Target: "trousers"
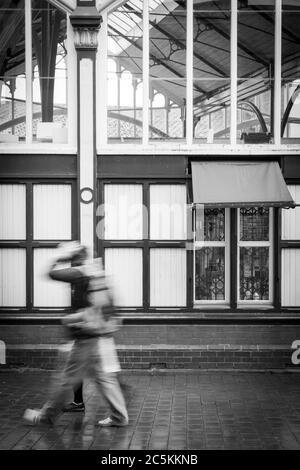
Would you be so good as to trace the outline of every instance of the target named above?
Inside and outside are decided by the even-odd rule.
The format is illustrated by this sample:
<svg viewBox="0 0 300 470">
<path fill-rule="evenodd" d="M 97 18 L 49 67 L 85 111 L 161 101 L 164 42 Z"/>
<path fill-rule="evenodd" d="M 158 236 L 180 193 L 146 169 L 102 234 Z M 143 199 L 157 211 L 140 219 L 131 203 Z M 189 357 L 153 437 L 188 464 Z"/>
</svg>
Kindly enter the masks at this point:
<svg viewBox="0 0 300 470">
<path fill-rule="evenodd" d="M 53 421 L 61 411 L 69 394 L 71 388 L 75 388 L 79 386 L 86 377 L 93 379 L 97 387 L 102 394 L 110 409 L 111 417 L 117 421 L 128 422 L 128 415 L 125 400 L 117 376 L 116 367 L 112 367 L 113 372 L 109 372 L 103 352 L 103 343 L 105 346 L 105 339 L 100 337 L 95 338 L 81 339 L 75 340 L 62 374 L 58 381 L 54 386 L 49 399 L 42 408 L 42 414 Z M 89 410 L 87 406 L 84 422 L 92 422 L 94 410 Z"/>
</svg>

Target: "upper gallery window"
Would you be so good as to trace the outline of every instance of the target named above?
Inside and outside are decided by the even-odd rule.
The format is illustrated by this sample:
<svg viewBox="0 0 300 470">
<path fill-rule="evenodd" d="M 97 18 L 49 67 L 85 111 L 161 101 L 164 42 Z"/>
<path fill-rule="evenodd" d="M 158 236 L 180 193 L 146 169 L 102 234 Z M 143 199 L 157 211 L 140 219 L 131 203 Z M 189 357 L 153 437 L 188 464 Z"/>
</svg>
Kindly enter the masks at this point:
<svg viewBox="0 0 300 470">
<path fill-rule="evenodd" d="M 140 143 L 175 142 L 187 144 L 211 144 L 275 143 L 275 135 L 282 135 L 282 142 L 290 143 L 299 138 L 300 108 L 298 104 L 299 86 L 299 66 L 300 54 L 298 29 L 300 10 L 299 2 L 292 0 L 283 0 L 281 12 L 274 0 L 131 0 L 119 2 L 108 11 L 107 22 L 108 37 L 107 42 L 108 73 L 107 126 L 108 143 Z M 281 81 L 281 123 L 275 119 L 276 106 L 274 90 L 278 90 L 278 81 Z M 279 34 L 281 38 L 282 56 L 274 44 Z M 274 37 L 279 17 L 282 21 L 282 28 Z M 274 73 L 281 68 L 282 75 Z"/>
<path fill-rule="evenodd" d="M 8 0 L 2 0 L 0 8 L 0 18 L 2 39 L 0 43 L 0 143 L 11 142 L 44 142 L 67 143 L 67 42 L 67 15 L 47 0 L 16 0 L 12 2 Z"/>
</svg>

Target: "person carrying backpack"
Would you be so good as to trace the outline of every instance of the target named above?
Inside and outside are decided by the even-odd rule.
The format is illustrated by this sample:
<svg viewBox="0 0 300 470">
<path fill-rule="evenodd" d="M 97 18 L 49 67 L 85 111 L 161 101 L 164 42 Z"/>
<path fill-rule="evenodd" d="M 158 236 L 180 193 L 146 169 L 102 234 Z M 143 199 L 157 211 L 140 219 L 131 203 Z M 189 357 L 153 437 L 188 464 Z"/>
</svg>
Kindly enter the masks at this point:
<svg viewBox="0 0 300 470">
<path fill-rule="evenodd" d="M 103 395 L 110 409 L 110 414 L 108 418 L 101 420 L 98 424 L 104 426 L 126 426 L 128 422 L 128 415 L 125 400 L 117 377 L 120 367 L 114 343 L 113 333 L 119 328 L 119 322 L 113 304 L 112 292 L 106 281 L 105 273 L 97 260 L 87 262 L 87 249 L 77 243 L 72 242 L 65 246 L 63 253 L 59 253 L 50 270 L 49 275 L 54 280 L 70 283 L 73 293 L 72 306 L 76 312 L 65 315 L 62 321 L 70 338 L 73 339 L 73 345 L 61 378 L 49 399 L 40 410 L 25 410 L 24 418 L 29 424 L 53 423 L 63 407 L 70 388 L 74 389 L 80 385 L 86 376 L 91 377 Z M 89 424 L 93 420 L 92 409 L 85 413 L 84 424 Z M 68 268 L 62 268 L 61 263 L 71 262 L 72 266 Z"/>
</svg>

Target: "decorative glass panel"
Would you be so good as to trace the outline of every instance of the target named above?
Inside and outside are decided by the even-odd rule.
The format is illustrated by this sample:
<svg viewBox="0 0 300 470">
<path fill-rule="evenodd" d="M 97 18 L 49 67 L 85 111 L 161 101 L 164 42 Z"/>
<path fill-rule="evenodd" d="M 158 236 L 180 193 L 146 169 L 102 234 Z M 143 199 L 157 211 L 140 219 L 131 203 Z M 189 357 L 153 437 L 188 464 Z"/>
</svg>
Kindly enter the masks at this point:
<svg viewBox="0 0 300 470">
<path fill-rule="evenodd" d="M 258 208 L 252 207 L 254 208 L 246 208 L 240 209 L 240 241 L 269 241 L 269 208 L 264 208 L 262 207 Z"/>
<path fill-rule="evenodd" d="M 269 300 L 269 247 L 240 247 L 240 300 Z"/>
<path fill-rule="evenodd" d="M 204 209 L 204 241 L 225 241 L 225 208 L 219 209 L 218 207 L 214 209 Z"/>
<path fill-rule="evenodd" d="M 196 259 L 195 260 L 195 300 L 225 300 L 225 247 L 204 247 L 195 252 Z"/>
</svg>

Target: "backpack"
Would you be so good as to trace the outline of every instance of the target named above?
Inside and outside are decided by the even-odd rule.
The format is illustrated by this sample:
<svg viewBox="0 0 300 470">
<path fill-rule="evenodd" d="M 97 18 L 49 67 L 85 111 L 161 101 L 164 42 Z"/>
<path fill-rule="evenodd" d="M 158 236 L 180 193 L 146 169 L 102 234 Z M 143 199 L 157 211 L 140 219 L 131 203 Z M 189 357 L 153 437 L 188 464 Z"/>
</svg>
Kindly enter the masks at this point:
<svg viewBox="0 0 300 470">
<path fill-rule="evenodd" d="M 73 314 L 70 314 L 63 318 L 63 324 L 72 329 L 76 329 L 81 335 L 88 336 L 97 336 L 110 335 L 116 332 L 121 327 L 121 322 L 114 306 L 112 292 L 108 284 L 103 270 L 93 262 L 93 265 L 85 266 L 84 270 L 86 275 L 89 279 L 88 292 L 88 297 L 90 306 Z"/>
</svg>

